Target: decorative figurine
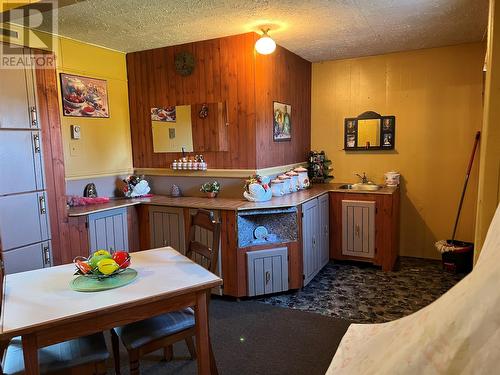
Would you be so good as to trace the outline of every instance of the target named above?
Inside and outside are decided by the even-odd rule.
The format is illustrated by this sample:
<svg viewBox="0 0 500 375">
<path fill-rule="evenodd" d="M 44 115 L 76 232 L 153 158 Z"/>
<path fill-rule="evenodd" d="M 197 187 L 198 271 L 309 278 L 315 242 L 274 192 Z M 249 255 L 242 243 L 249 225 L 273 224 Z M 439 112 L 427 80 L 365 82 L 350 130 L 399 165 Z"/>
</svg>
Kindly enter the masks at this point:
<svg viewBox="0 0 500 375">
<path fill-rule="evenodd" d="M 84 191 L 84 197 L 93 198 L 99 197 L 98 196 L 96 187 L 94 183 L 89 183 L 85 186 Z"/>
<path fill-rule="evenodd" d="M 180 189 L 177 185 L 173 184 L 171 188 L 171 194 L 169 194 L 173 197 L 178 197 L 182 196 L 182 193 Z"/>
</svg>

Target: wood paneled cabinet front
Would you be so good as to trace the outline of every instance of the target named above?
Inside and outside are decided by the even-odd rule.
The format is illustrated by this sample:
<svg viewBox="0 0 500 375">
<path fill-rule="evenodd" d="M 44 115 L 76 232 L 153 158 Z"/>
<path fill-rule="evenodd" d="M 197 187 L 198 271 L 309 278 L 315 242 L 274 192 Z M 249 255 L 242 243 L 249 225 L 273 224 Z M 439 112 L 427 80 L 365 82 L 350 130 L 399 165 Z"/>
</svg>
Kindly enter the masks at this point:
<svg viewBox="0 0 500 375">
<path fill-rule="evenodd" d="M 307 202 L 302 205 L 302 235 L 303 257 L 304 282 L 304 286 L 308 284 L 324 266 L 328 263 L 329 259 L 329 198 L 328 194 L 324 194 L 318 198 L 315 198 Z"/>
<path fill-rule="evenodd" d="M 94 252 L 97 250 L 104 249 L 109 251 L 122 250 L 129 251 L 128 240 L 128 233 L 127 208 L 120 208 L 96 213 L 88 215 L 88 228 L 90 253 Z"/>
<path fill-rule="evenodd" d="M 334 235 L 330 239 L 330 257 L 337 260 L 358 260 L 372 263 L 381 267 L 385 272 L 393 269 L 399 253 L 399 188 L 393 194 L 348 193 L 336 192 L 330 192 L 330 221 Z"/>
<path fill-rule="evenodd" d="M 150 244 L 151 248 L 156 248 L 170 246 L 185 255 L 185 244 L 186 240 L 185 233 L 184 209 L 175 207 L 157 206 L 151 205 L 149 209 L 150 235 Z"/>
</svg>

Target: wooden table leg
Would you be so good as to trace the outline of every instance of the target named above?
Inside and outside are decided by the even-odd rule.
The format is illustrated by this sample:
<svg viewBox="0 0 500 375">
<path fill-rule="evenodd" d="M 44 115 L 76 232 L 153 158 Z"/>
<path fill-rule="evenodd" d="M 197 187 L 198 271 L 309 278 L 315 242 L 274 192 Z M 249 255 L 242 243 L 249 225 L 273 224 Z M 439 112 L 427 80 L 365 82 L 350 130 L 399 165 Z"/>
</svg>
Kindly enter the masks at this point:
<svg viewBox="0 0 500 375">
<path fill-rule="evenodd" d="M 198 365 L 198 374 L 205 375 L 210 373 L 210 346 L 208 328 L 208 317 L 207 300 L 206 291 L 197 293 L 196 298 L 195 315 L 196 329 L 196 342 Z"/>
<path fill-rule="evenodd" d="M 30 334 L 22 336 L 23 356 L 24 356 L 25 374 L 28 375 L 39 375 L 38 352 L 37 340 L 35 335 Z"/>
</svg>

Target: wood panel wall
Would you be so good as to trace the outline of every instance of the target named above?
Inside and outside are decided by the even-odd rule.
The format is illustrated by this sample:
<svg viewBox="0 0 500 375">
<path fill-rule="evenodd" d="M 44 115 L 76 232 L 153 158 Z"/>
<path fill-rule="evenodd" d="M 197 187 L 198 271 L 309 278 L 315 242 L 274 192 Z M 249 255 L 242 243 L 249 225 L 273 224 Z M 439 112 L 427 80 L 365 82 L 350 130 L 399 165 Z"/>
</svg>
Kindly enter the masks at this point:
<svg viewBox="0 0 500 375">
<path fill-rule="evenodd" d="M 254 45 L 258 35 L 254 33 L 245 34 L 127 54 L 127 64 L 133 158 L 135 168 L 168 168 L 171 162 L 180 157 L 181 153 L 153 153 L 153 146 L 150 113 L 150 107 L 203 103 L 222 102 L 227 105 L 228 127 L 227 151 L 212 151 L 203 153 L 210 168 L 225 169 L 253 169 L 287 164 L 304 161 L 310 148 L 310 121 L 311 63 L 279 46 L 273 55 L 265 56 L 256 54 Z M 272 100 L 287 102 L 292 105 L 292 141 L 279 143 L 272 140 Z M 191 52 L 196 58 L 196 66 L 191 76 L 183 77 L 175 72 L 174 55 L 183 51 Z"/>
<path fill-rule="evenodd" d="M 182 105 L 199 103 L 226 102 L 227 106 L 229 128 L 228 133 L 229 143 L 227 152 L 207 152 L 203 154 L 210 168 L 255 168 L 256 163 L 255 152 L 255 70 L 253 46 L 255 41 L 255 35 L 250 33 L 241 35 L 127 54 L 127 63 L 133 159 L 135 168 L 162 168 L 169 167 L 171 162 L 180 157 L 181 153 L 153 153 L 153 147 L 150 114 L 150 108 L 172 105 Z M 196 67 L 190 76 L 183 77 L 175 72 L 174 55 L 186 50 L 196 57 Z"/>
<path fill-rule="evenodd" d="M 276 50 L 272 55 L 256 55 L 256 103 L 257 107 L 256 118 L 257 168 L 264 168 L 301 162 L 307 160 L 307 155 L 310 150 L 311 140 L 311 87 L 312 65 L 306 60 L 282 47 L 278 46 Z M 273 100 L 291 105 L 292 140 L 284 142 L 273 142 Z"/>
</svg>

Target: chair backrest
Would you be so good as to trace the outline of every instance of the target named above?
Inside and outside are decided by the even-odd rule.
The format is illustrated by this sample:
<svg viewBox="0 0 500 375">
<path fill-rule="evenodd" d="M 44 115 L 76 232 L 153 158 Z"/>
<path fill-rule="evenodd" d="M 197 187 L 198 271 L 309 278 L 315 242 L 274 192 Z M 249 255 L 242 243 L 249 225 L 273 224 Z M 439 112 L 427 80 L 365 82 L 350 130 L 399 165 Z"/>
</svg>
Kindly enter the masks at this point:
<svg viewBox="0 0 500 375">
<path fill-rule="evenodd" d="M 0 317 L 1 315 L 3 303 L 3 297 L 5 273 L 4 263 L 3 256 L 3 250 L 1 236 L 0 239 Z"/>
<path fill-rule="evenodd" d="M 197 255 L 206 261 L 201 264 L 206 264 L 206 268 L 212 273 L 216 273 L 220 239 L 220 234 L 221 226 L 219 222 L 215 222 L 213 218 L 213 213 L 205 210 L 198 210 L 196 214 L 191 215 L 191 224 L 188 243 L 186 253 L 187 257 L 194 260 L 194 256 Z M 200 242 L 196 240 L 196 233 L 197 227 L 211 232 L 212 242 L 208 245 Z"/>
</svg>

